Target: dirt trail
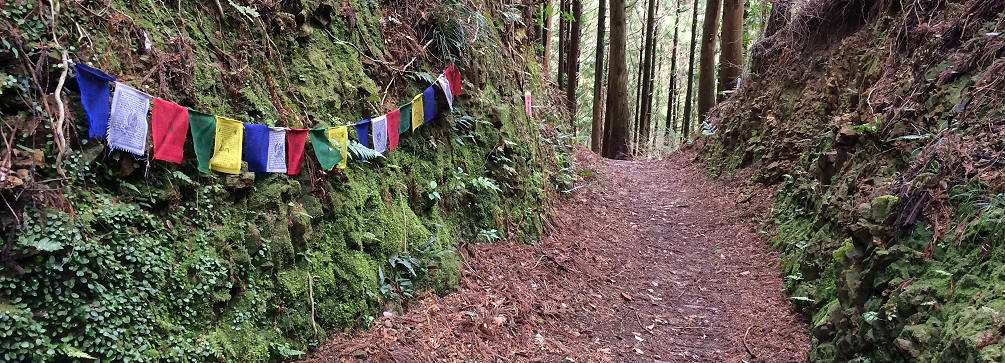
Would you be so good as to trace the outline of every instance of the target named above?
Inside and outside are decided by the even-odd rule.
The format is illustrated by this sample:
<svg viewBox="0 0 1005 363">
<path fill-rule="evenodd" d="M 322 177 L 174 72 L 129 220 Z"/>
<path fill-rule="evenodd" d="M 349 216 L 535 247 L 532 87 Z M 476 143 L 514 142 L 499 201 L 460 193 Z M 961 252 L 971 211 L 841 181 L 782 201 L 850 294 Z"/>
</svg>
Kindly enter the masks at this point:
<svg viewBox="0 0 1005 363">
<path fill-rule="evenodd" d="M 724 181 L 711 181 L 689 153 L 680 153 L 671 160 L 655 162 L 601 160 L 584 150 L 578 151 L 580 167 L 593 170 L 596 177 L 557 205 L 550 227 L 552 233 L 537 244 L 504 243 L 463 245 L 461 251 L 466 261 L 459 291 L 440 297 L 430 294 L 410 303 L 404 316 L 381 317 L 368 332 L 339 336 L 311 355 L 308 362 L 437 362 L 444 361 L 475 362 L 729 362 L 806 362 L 807 328 L 792 312 L 782 289 L 777 256 L 767 248 L 755 222 L 770 207 L 773 192 L 747 189 L 744 172 Z"/>
</svg>

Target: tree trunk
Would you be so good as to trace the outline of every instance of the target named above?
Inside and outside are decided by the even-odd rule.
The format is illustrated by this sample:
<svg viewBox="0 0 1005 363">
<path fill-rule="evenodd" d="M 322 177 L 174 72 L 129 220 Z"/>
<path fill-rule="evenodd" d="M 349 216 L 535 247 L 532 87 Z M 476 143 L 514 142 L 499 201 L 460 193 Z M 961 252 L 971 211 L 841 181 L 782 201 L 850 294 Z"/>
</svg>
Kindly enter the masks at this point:
<svg viewBox="0 0 1005 363">
<path fill-rule="evenodd" d="M 769 37 L 775 34 L 781 28 L 788 23 L 791 14 L 790 13 L 791 0 L 776 0 L 772 6 L 771 11 L 764 34 L 764 37 Z"/>
<path fill-rule="evenodd" d="M 552 45 L 551 45 L 553 18 L 551 10 L 552 0 L 544 0 L 544 7 L 542 10 L 545 23 L 543 33 L 542 40 L 544 47 L 543 68 L 544 74 L 550 77 L 550 62 Z"/>
<path fill-rule="evenodd" d="M 732 93 L 737 88 L 737 81 L 741 75 L 743 62 L 742 56 L 743 48 L 743 42 L 744 0 L 723 0 L 722 30 L 721 41 L 721 51 L 719 77 L 718 92 L 721 96 L 720 101 Z"/>
<path fill-rule="evenodd" d="M 669 84 L 667 108 L 666 113 L 666 123 L 667 141 L 674 130 L 675 119 L 674 119 L 676 108 L 676 95 L 677 91 L 676 87 L 677 79 L 677 66 L 678 40 L 680 11 L 681 9 L 680 5 L 681 0 L 677 0 L 676 4 L 673 42 L 671 58 L 671 72 Z"/>
<path fill-rule="evenodd" d="M 606 6 L 607 0 L 599 0 L 599 6 L 597 32 L 597 42 L 595 58 L 594 92 L 593 96 L 592 119 L 591 142 L 591 150 L 597 153 L 601 153 L 602 138 L 602 134 L 604 123 L 603 110 L 604 96 L 603 92 L 604 64 L 604 46 L 606 19 Z"/>
<path fill-rule="evenodd" d="M 643 36 L 639 43 L 637 55 L 639 55 L 636 76 L 636 81 L 634 84 L 635 93 L 634 102 L 634 107 L 631 112 L 630 116 L 632 121 L 632 131 L 631 138 L 633 141 L 632 146 L 634 147 L 638 145 L 640 126 L 640 121 L 642 97 L 643 72 L 644 68 L 643 66 L 645 49 L 644 36 Z"/>
<path fill-rule="evenodd" d="M 558 63 L 558 85 L 560 90 L 565 90 L 567 65 L 568 47 L 567 39 L 569 30 L 568 23 L 565 16 L 567 12 L 567 4 L 569 0 L 559 0 L 560 8 L 558 13 L 559 21 L 559 28 Z"/>
<path fill-rule="evenodd" d="M 716 104 L 715 93 L 716 80 L 715 76 L 716 66 L 715 62 L 717 37 L 718 33 L 721 5 L 721 0 L 706 0 L 706 6 L 703 25 L 702 42 L 702 46 L 700 58 L 700 65 L 698 91 L 698 119 L 700 123 L 706 120 L 708 111 Z"/>
<path fill-rule="evenodd" d="M 580 45 L 582 35 L 581 30 L 581 23 L 583 19 L 582 0 L 570 0 L 571 10 L 574 18 L 571 22 L 570 31 L 570 39 L 569 43 L 570 49 L 567 60 L 568 74 L 568 82 L 566 90 L 568 110 L 571 116 L 570 121 L 574 135 L 576 134 L 575 121 L 575 117 L 577 113 L 577 92 L 579 77 L 579 57 L 581 49 Z"/>
<path fill-rule="evenodd" d="M 658 130 L 659 122 L 653 122 L 654 106 L 655 102 L 659 97 L 659 91 L 657 87 L 657 76 L 662 74 L 665 58 L 661 54 L 665 51 L 664 46 L 658 41 L 654 41 L 654 64 L 651 72 L 650 85 L 650 96 L 647 101 L 647 108 L 646 119 L 649 126 L 649 145 L 655 145 L 658 134 Z"/>
<path fill-rule="evenodd" d="M 605 121 L 607 125 L 604 130 L 603 155 L 608 158 L 622 159 L 629 156 L 628 133 L 630 127 L 627 83 L 628 77 L 626 59 L 626 50 L 627 32 L 625 0 L 610 0 L 611 27 L 610 38 L 610 60 L 608 78 L 609 85 Z"/>
<path fill-rule="evenodd" d="M 644 54 L 640 70 L 642 74 L 639 86 L 641 88 L 639 104 L 638 119 L 639 128 L 636 143 L 640 150 L 642 145 L 648 142 L 649 132 L 649 114 L 648 109 L 651 104 L 652 82 L 653 73 L 654 43 L 654 29 L 656 16 L 655 7 L 656 0 L 647 0 L 647 9 L 646 24 L 643 49 L 644 49 Z"/>
<path fill-rule="evenodd" d="M 690 136 L 691 126 L 691 117 L 693 105 L 693 92 L 694 74 L 695 58 L 698 32 L 697 30 L 698 0 L 693 0 L 693 9 L 692 22 L 691 37 L 687 84 L 686 97 L 684 112 L 681 117 L 682 122 L 681 126 L 682 130 L 681 135 L 681 139 L 682 143 L 688 140 Z"/>
</svg>

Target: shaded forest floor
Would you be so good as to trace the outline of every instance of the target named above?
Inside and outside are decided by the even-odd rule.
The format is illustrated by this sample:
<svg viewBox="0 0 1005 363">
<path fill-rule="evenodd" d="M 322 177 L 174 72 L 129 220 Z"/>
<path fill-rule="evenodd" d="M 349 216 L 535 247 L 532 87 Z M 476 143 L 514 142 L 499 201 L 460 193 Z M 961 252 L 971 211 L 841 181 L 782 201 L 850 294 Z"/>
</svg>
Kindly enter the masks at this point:
<svg viewBox="0 0 1005 363">
<path fill-rule="evenodd" d="M 459 291 L 440 297 L 429 293 L 409 303 L 403 316 L 379 317 L 369 331 L 337 336 L 312 354 L 306 362 L 563 362 L 805 362 L 808 343 L 807 328 L 792 312 L 784 291 L 776 254 L 768 249 L 757 223 L 771 205 L 774 192 L 747 188 L 748 173 L 741 172 L 723 180 L 711 180 L 689 152 L 680 152 L 664 162 L 603 160 L 580 148 L 577 154 L 579 166 L 594 173 L 579 183 L 587 185 L 556 204 L 548 235 L 535 245 L 508 242 L 463 245 L 459 251 L 465 259 Z"/>
</svg>

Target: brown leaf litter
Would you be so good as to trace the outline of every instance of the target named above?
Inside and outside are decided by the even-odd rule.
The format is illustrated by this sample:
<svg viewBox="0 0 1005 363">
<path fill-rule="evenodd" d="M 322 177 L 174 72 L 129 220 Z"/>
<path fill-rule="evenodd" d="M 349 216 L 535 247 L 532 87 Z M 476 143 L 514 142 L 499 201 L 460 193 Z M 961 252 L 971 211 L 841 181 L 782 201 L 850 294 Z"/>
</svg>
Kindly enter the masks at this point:
<svg viewBox="0 0 1005 363">
<path fill-rule="evenodd" d="M 774 192 L 747 188 L 750 172 L 742 172 L 726 180 L 710 180 L 701 165 L 692 162 L 693 152 L 676 154 L 673 159 L 659 162 L 602 160 L 582 148 L 578 153 L 579 165 L 594 171 L 598 178 L 555 205 L 553 224 L 558 230 L 533 245 L 515 241 L 469 245 L 459 249 L 465 260 L 459 290 L 441 297 L 428 293 L 409 303 L 403 316 L 381 316 L 368 331 L 338 335 L 311 355 L 307 362 L 806 362 L 809 340 L 806 327 L 792 311 L 784 292 L 776 254 L 768 249 L 756 222 L 771 205 Z"/>
</svg>

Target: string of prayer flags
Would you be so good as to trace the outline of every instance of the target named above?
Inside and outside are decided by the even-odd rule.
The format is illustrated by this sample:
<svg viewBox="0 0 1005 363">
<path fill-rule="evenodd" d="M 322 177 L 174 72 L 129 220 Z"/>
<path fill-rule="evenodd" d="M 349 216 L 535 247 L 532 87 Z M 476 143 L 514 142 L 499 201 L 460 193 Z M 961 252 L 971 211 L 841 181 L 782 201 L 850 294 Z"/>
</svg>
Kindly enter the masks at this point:
<svg viewBox="0 0 1005 363">
<path fill-rule="evenodd" d="M 461 78 L 460 73 L 455 64 L 451 64 L 445 71 L 446 76 L 449 81 L 451 89 L 451 94 L 456 97 L 462 93 Z"/>
<path fill-rule="evenodd" d="M 267 162 L 265 171 L 271 173 L 287 173 L 288 169 L 286 152 L 286 137 L 287 131 L 285 128 L 269 127 L 268 153 Z"/>
<path fill-rule="evenodd" d="M 452 88 L 450 83 L 445 75 L 441 74 L 437 79 L 437 82 L 445 96 L 446 100 L 447 100 L 448 106 L 451 112 L 453 111 L 453 99 L 454 97 L 452 93 Z"/>
<path fill-rule="evenodd" d="M 336 165 L 340 169 L 344 169 L 347 167 L 348 155 L 348 130 L 347 126 L 335 126 L 327 130 L 327 136 L 330 141 L 340 153 L 341 161 Z"/>
<path fill-rule="evenodd" d="M 331 134 L 330 129 L 321 127 L 310 129 L 309 134 L 314 150 L 316 157 L 321 165 L 323 170 L 329 170 L 344 161 L 344 159 L 339 150 L 332 144 L 330 136 Z"/>
<path fill-rule="evenodd" d="M 266 172 L 268 168 L 269 148 L 269 126 L 249 123 L 244 123 L 243 150 L 244 159 L 248 164 L 248 172 Z"/>
<path fill-rule="evenodd" d="M 401 131 L 401 111 L 397 109 L 387 114 L 386 119 L 387 127 L 385 128 L 388 139 L 388 150 L 394 150 L 397 146 L 399 142 L 399 134 Z"/>
<path fill-rule="evenodd" d="M 411 130 L 412 126 L 412 103 L 407 104 L 403 105 L 398 108 L 399 118 L 399 124 L 398 135 L 403 134 Z"/>
<path fill-rule="evenodd" d="M 379 153 L 383 154 L 387 152 L 388 140 L 388 130 L 387 115 L 372 119 L 372 123 L 373 145 L 373 149 Z"/>
<path fill-rule="evenodd" d="M 110 99 L 111 91 L 110 84 L 115 81 L 115 78 L 101 71 L 78 62 L 75 66 L 77 82 L 79 87 L 82 106 L 88 120 L 88 138 L 104 137 L 107 133 L 110 108 Z"/>
<path fill-rule="evenodd" d="M 109 148 L 144 156 L 147 148 L 147 137 L 151 138 L 153 146 L 153 159 L 182 164 L 187 135 L 191 133 L 199 172 L 207 173 L 212 170 L 230 174 L 239 174 L 246 160 L 249 171 L 276 173 L 299 174 L 302 169 L 307 139 L 310 138 L 319 161 L 326 170 L 336 167 L 343 169 L 347 167 L 349 134 L 347 126 L 310 129 L 292 129 L 249 123 L 199 112 L 151 95 L 122 83 L 116 82 L 114 77 L 81 63 L 75 63 L 74 67 L 81 94 L 81 102 L 88 120 L 89 138 L 107 136 Z M 382 154 L 397 148 L 400 142 L 400 135 L 410 130 L 414 132 L 426 122 L 431 122 L 437 114 L 436 87 L 442 91 L 452 112 L 456 98 L 462 92 L 460 74 L 455 64 L 451 64 L 432 84 L 406 104 L 385 115 L 361 121 L 353 125 L 361 145 L 370 148 L 370 133 L 373 137 L 372 148 Z M 531 94 L 527 91 L 525 98 L 527 114 L 531 115 Z M 147 114 L 151 108 L 153 99 L 153 113 L 148 125 Z"/>
<path fill-rule="evenodd" d="M 529 91 L 525 91 L 525 109 L 526 113 L 528 116 L 532 116 L 532 95 L 530 91 L 528 90 Z"/>
<path fill-rule="evenodd" d="M 210 162 L 210 169 L 229 174 L 239 174 L 241 170 L 242 160 L 242 151 L 244 131 L 244 124 L 239 121 L 219 116 L 216 116 L 216 130 L 214 152 Z"/>
<path fill-rule="evenodd" d="M 303 163 L 304 151 L 309 129 L 288 129 L 286 133 L 287 159 L 287 174 L 291 175 L 295 175 L 299 174 Z"/>
<path fill-rule="evenodd" d="M 137 155 L 144 155 L 146 150 L 146 143 L 148 132 L 148 126 L 146 118 L 149 109 L 152 96 L 122 83 L 116 82 L 115 90 L 113 95 L 108 123 L 108 144 L 111 149 L 121 150 Z"/>
<path fill-rule="evenodd" d="M 436 112 L 436 106 L 435 91 L 433 86 L 431 84 L 423 93 L 423 107 L 424 115 L 423 122 L 429 122 L 435 118 Z"/>
<path fill-rule="evenodd" d="M 410 119 L 411 123 L 411 128 L 413 132 L 420 127 L 423 123 L 424 118 L 423 103 L 423 93 L 415 96 L 412 100 L 411 105 L 411 115 Z"/>
<path fill-rule="evenodd" d="M 217 117 L 190 109 L 188 110 L 190 130 L 192 135 L 194 149 L 197 160 L 197 167 L 200 172 L 204 173 L 208 173 L 211 159 L 214 147 L 216 131 L 216 118 Z"/>
<path fill-rule="evenodd" d="M 154 98 L 151 124 L 151 128 L 154 160 L 161 160 L 181 164 L 183 159 L 185 142 L 189 126 L 189 114 L 187 108 L 159 98 Z"/>
</svg>

